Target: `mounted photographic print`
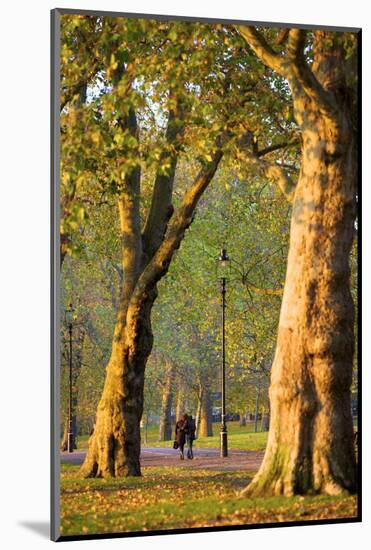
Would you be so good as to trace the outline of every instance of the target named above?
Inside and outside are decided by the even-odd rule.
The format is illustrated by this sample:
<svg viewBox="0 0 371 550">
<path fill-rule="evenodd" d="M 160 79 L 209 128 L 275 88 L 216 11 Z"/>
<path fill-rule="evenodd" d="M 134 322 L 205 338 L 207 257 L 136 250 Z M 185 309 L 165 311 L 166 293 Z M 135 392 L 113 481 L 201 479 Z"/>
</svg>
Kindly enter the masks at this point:
<svg viewBox="0 0 371 550">
<path fill-rule="evenodd" d="M 360 380 L 357 338 L 359 312 L 357 239 L 360 229 L 359 133 L 360 29 L 356 29 L 57 9 L 52 14 L 52 540 L 182 533 L 273 526 L 360 521 Z"/>
</svg>

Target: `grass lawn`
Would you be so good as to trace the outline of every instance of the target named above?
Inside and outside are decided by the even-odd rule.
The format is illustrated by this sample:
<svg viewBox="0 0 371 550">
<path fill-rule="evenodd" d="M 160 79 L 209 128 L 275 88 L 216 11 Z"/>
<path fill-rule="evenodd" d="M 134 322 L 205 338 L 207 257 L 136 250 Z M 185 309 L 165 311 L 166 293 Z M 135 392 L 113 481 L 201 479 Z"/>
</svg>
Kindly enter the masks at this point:
<svg viewBox="0 0 371 550">
<path fill-rule="evenodd" d="M 267 437 L 267 432 L 253 432 L 254 427 L 254 423 L 250 423 L 244 427 L 240 427 L 238 422 L 228 422 L 228 446 L 230 449 L 253 450 L 264 450 L 266 445 Z M 213 431 L 214 435 L 210 437 L 197 438 L 195 442 L 195 448 L 218 448 L 220 440 L 219 432 L 220 428 L 220 423 L 213 423 Z M 158 425 L 151 425 L 147 431 L 147 442 L 144 444 L 144 430 L 142 430 L 142 446 L 172 447 L 172 441 L 158 441 Z M 78 441 L 78 450 L 83 450 L 87 448 L 88 436 L 79 436 Z"/>
<path fill-rule="evenodd" d="M 254 472 L 218 472 L 207 470 L 193 470 L 189 468 L 149 467 L 144 469 L 142 478 L 92 479 L 82 480 L 78 474 L 79 466 L 62 464 L 61 485 L 61 529 L 63 535 L 91 534 L 132 531 L 161 530 L 180 528 L 250 524 L 274 522 L 340 518 L 347 518 L 356 516 L 356 497 L 279 497 L 251 499 L 238 496 L 241 490 L 252 476 Z"/>
</svg>

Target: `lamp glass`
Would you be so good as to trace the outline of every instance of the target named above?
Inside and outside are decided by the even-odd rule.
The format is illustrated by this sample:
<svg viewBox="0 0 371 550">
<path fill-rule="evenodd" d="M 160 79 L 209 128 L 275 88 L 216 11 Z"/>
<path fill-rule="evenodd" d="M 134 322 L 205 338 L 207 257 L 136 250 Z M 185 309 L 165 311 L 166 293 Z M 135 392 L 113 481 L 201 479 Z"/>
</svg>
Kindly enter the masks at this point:
<svg viewBox="0 0 371 550">
<path fill-rule="evenodd" d="M 227 254 L 226 249 L 221 249 L 220 255 L 218 258 L 218 269 L 220 276 L 225 276 L 226 272 L 230 265 L 230 260 Z"/>
</svg>

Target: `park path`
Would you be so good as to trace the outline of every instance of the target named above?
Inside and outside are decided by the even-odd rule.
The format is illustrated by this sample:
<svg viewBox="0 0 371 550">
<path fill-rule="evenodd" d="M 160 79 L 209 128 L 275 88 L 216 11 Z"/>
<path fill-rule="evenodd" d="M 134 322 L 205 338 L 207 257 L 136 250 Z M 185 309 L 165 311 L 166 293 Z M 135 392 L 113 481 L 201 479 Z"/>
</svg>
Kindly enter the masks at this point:
<svg viewBox="0 0 371 550">
<path fill-rule="evenodd" d="M 165 447 L 143 447 L 141 451 L 141 464 L 143 468 L 151 466 L 188 467 L 191 465 L 193 469 L 205 469 L 217 471 L 238 471 L 236 470 L 256 471 L 259 467 L 263 458 L 264 451 L 255 451 L 229 450 L 229 457 L 221 458 L 219 454 L 219 449 L 214 448 L 202 449 L 194 449 L 194 460 L 180 460 L 178 451 Z M 72 453 L 64 452 L 60 454 L 62 463 L 69 463 L 78 465 L 83 463 L 86 453 L 85 451 L 77 451 Z"/>
</svg>

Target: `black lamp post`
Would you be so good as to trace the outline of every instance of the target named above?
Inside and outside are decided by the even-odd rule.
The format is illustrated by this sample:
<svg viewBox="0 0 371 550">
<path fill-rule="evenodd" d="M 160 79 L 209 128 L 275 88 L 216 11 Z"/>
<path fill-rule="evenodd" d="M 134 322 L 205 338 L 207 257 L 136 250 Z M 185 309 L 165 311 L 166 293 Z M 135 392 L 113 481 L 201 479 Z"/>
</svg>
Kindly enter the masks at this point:
<svg viewBox="0 0 371 550">
<path fill-rule="evenodd" d="M 220 453 L 221 457 L 228 457 L 227 431 L 225 405 L 225 355 L 225 312 L 226 304 L 225 300 L 226 290 L 226 273 L 229 262 L 229 257 L 227 256 L 226 249 L 222 249 L 218 259 L 221 284 L 222 308 L 222 361 L 221 384 L 221 391 L 222 409 L 221 416 L 220 439 Z"/>
<path fill-rule="evenodd" d="M 69 395 L 68 418 L 68 427 L 67 448 L 68 452 L 73 452 L 75 445 L 73 429 L 73 404 L 72 397 L 73 399 L 72 372 L 72 325 L 74 318 L 74 309 L 70 303 L 69 306 L 66 310 L 66 323 L 68 327 L 69 339 Z"/>
</svg>

